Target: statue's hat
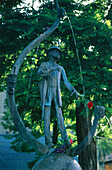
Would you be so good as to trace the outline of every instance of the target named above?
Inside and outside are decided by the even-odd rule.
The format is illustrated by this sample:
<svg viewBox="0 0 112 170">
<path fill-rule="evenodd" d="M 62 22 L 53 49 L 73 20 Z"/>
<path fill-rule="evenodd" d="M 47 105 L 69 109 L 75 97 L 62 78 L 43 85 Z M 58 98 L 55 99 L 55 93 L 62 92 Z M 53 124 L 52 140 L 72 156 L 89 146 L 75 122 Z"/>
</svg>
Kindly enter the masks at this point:
<svg viewBox="0 0 112 170">
<path fill-rule="evenodd" d="M 49 48 L 47 52 L 48 53 L 52 50 L 58 50 L 60 53 L 61 55 L 61 51 L 60 48 L 56 46 L 53 46 Z"/>
</svg>

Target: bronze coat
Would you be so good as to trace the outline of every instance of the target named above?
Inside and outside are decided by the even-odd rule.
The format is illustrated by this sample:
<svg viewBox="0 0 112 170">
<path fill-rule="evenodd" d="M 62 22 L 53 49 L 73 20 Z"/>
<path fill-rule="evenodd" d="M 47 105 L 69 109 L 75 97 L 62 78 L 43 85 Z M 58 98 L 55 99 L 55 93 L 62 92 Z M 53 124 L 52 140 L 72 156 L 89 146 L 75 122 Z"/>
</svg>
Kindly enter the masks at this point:
<svg viewBox="0 0 112 170">
<path fill-rule="evenodd" d="M 67 78 L 66 75 L 65 71 L 63 67 L 55 63 L 55 66 L 54 67 L 58 69 L 49 73 L 49 70 L 53 69 L 53 65 L 48 61 L 48 62 L 41 64 L 37 73 L 38 76 L 42 76 L 43 78 L 39 83 L 40 92 L 41 100 L 42 112 L 44 112 L 44 108 L 45 104 L 47 106 L 51 106 L 51 94 L 52 92 L 51 87 L 56 88 L 56 93 L 57 93 L 56 95 L 58 103 L 58 104 L 61 108 L 62 104 L 61 95 L 60 85 L 61 77 L 63 81 L 65 86 L 66 86 L 68 90 L 72 91 L 74 88 L 70 83 Z"/>
</svg>

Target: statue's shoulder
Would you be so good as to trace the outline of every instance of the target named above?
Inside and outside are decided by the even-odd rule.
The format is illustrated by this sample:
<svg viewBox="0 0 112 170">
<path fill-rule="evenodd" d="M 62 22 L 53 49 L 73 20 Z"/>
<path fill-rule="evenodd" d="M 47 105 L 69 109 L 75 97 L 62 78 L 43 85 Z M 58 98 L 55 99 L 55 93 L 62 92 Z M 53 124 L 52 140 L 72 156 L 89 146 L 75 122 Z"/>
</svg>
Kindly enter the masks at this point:
<svg viewBox="0 0 112 170">
<path fill-rule="evenodd" d="M 62 69 L 63 67 L 60 65 L 56 63 L 56 65 L 57 67 Z"/>
<path fill-rule="evenodd" d="M 59 64 L 58 66 L 61 70 L 62 71 L 65 69 L 61 66 Z"/>
<path fill-rule="evenodd" d="M 48 67 L 49 63 L 47 62 L 45 62 L 41 64 L 40 67 L 44 69 Z"/>
<path fill-rule="evenodd" d="M 63 69 L 65 69 L 63 67 L 59 65 L 60 68 Z"/>
</svg>

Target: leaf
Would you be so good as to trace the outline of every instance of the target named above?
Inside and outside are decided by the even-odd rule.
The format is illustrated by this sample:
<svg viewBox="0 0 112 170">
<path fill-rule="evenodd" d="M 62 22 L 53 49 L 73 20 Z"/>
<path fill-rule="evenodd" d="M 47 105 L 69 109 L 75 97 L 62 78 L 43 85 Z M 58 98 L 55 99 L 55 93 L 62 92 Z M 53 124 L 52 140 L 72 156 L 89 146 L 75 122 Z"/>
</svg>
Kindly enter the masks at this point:
<svg viewBox="0 0 112 170">
<path fill-rule="evenodd" d="M 95 37 L 96 36 L 96 32 L 91 32 L 90 35 L 91 37 Z"/>
</svg>

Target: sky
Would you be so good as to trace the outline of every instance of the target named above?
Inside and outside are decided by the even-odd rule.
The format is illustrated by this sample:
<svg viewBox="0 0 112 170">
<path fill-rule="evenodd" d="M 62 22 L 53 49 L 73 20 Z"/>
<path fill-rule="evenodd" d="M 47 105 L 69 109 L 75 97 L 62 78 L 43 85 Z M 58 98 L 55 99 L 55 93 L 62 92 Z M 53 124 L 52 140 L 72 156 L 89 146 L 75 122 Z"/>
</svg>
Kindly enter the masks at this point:
<svg viewBox="0 0 112 170">
<path fill-rule="evenodd" d="M 38 0 L 36 0 L 34 3 L 34 8 L 37 9 L 39 5 L 40 4 Z M 24 0 L 26 4 L 27 3 L 28 4 L 29 3 L 31 7 L 32 5 L 32 0 Z"/>
<path fill-rule="evenodd" d="M 35 0 L 34 5 L 35 10 L 39 5 L 40 4 L 38 0 Z M 84 2 L 85 5 L 89 3 L 96 1 L 94 0 L 86 0 L 88 1 Z M 31 6 L 32 4 L 32 0 L 24 0 L 28 5 L 29 2 Z M 52 1 L 54 0 L 50 0 Z"/>
</svg>

